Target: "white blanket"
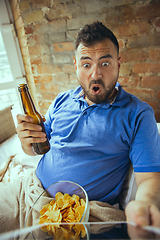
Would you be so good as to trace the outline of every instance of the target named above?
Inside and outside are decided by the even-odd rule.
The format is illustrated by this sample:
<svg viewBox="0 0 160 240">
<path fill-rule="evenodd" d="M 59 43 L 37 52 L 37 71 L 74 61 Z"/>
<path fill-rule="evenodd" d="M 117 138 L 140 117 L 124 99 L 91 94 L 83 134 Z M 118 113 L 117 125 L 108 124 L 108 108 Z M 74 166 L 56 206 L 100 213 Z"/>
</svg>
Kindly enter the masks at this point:
<svg viewBox="0 0 160 240">
<path fill-rule="evenodd" d="M 15 230 L 20 228 L 24 228 L 24 226 L 35 226 L 38 223 L 40 214 L 39 213 L 43 205 L 48 203 L 51 199 L 45 193 L 41 199 L 41 201 L 39 201 L 34 205 L 35 202 L 38 198 L 44 191 L 44 190 L 40 182 L 35 173 L 35 167 L 24 167 L 17 158 L 17 156 L 11 156 L 10 158 L 4 167 L 0 172 L 0 193 L 1 197 L 0 212 L 0 233 L 6 232 L 11 230 Z M 124 221 L 125 217 L 124 212 L 120 210 L 113 207 L 106 203 L 92 201 L 90 204 L 91 213 L 90 211 L 90 221 Z M 25 224 L 26 218 L 27 220 L 26 225 Z"/>
<path fill-rule="evenodd" d="M 31 168 L 27 170 L 24 170 L 21 164 L 19 164 L 13 156 L 12 156 L 5 167 L 1 170 L 0 175 L 0 193 L 1 197 L 0 202 L 1 200 L 0 209 L 0 233 L 21 228 L 23 228 L 25 224 L 25 220 L 28 214 L 34 203 L 40 195 L 44 190 L 39 180 L 36 176 L 35 172 L 35 168 Z M 30 215 L 29 215 L 27 224 L 30 226 L 37 224 L 37 218 L 38 220 L 37 214 L 39 214 L 39 209 L 37 204 L 36 209 L 33 209 Z M 45 200 L 44 203 L 45 205 Z"/>
</svg>

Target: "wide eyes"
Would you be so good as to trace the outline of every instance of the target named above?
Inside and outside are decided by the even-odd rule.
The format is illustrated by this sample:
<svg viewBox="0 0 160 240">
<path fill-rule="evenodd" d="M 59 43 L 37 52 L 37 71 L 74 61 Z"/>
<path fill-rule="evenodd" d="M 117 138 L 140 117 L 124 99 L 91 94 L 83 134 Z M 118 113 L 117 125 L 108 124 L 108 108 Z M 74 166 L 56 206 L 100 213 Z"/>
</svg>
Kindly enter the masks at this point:
<svg viewBox="0 0 160 240">
<path fill-rule="evenodd" d="M 103 62 L 100 64 L 99 65 L 106 67 L 110 65 L 110 63 L 108 62 Z M 92 65 L 88 63 L 85 63 L 81 65 L 85 68 L 91 67 L 90 66 Z"/>
<path fill-rule="evenodd" d="M 103 61 L 102 66 L 109 66 L 111 64 L 108 62 L 104 62 Z"/>
<path fill-rule="evenodd" d="M 91 65 L 87 63 L 86 63 L 84 65 L 83 63 L 83 67 L 87 68 Z"/>
</svg>

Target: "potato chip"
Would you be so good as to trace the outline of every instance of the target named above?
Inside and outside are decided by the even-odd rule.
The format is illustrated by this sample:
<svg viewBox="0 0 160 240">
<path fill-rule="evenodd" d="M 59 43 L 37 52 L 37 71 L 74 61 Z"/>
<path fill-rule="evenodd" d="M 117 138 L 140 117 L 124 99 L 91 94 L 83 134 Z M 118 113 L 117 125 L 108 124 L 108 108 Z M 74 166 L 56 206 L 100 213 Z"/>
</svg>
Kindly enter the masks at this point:
<svg viewBox="0 0 160 240">
<path fill-rule="evenodd" d="M 40 212 L 41 216 L 42 215 L 47 211 L 49 210 L 51 206 L 49 205 L 51 204 L 46 204 L 46 206 L 45 204 Z"/>
<path fill-rule="evenodd" d="M 80 235 L 84 238 L 86 234 L 86 232 L 84 226 L 72 224 L 65 225 L 61 225 L 61 223 L 71 223 L 80 222 L 81 219 L 85 209 L 85 203 L 84 199 L 80 199 L 78 195 L 76 195 L 70 196 L 70 195 L 66 193 L 64 194 L 60 192 L 56 192 L 55 199 L 53 200 L 48 204 L 44 205 L 40 212 L 41 215 L 39 219 L 39 224 L 48 223 L 57 223 L 57 225 L 48 225 L 41 228 L 43 231 L 48 232 L 49 235 L 54 235 L 54 240 L 57 239 L 76 239 L 80 239 Z"/>
</svg>

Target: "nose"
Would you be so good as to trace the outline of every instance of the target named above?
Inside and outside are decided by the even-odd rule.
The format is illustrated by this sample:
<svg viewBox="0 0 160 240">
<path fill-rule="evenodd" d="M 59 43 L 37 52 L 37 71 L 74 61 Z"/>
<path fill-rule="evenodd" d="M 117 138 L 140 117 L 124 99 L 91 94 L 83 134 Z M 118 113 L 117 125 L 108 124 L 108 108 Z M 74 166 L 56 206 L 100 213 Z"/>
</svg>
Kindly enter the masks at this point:
<svg viewBox="0 0 160 240">
<path fill-rule="evenodd" d="M 101 78 L 102 76 L 101 70 L 99 66 L 100 65 L 93 65 L 91 77 L 93 78 L 91 79 L 96 79 L 94 80 Z"/>
</svg>

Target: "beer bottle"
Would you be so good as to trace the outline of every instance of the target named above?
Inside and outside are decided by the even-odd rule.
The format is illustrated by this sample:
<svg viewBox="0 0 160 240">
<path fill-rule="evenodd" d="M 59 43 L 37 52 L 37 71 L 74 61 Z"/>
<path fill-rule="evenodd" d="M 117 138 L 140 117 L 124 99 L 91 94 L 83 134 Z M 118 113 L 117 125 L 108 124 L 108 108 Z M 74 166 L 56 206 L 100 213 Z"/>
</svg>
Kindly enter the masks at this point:
<svg viewBox="0 0 160 240">
<path fill-rule="evenodd" d="M 42 116 L 38 113 L 36 109 L 30 94 L 27 84 L 20 84 L 18 87 L 18 89 L 20 93 L 21 98 L 24 111 L 24 113 L 32 117 L 33 119 L 33 123 L 36 124 L 40 125 L 42 128 L 42 132 L 46 133 L 45 128 L 43 122 Z M 44 142 L 36 143 L 32 143 L 32 145 L 34 152 L 41 155 L 47 153 L 50 149 L 50 145 L 48 139 L 46 134 L 46 136 L 47 140 Z"/>
</svg>

